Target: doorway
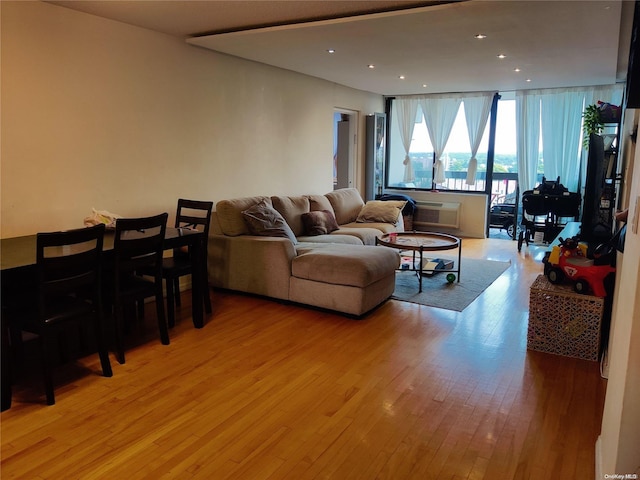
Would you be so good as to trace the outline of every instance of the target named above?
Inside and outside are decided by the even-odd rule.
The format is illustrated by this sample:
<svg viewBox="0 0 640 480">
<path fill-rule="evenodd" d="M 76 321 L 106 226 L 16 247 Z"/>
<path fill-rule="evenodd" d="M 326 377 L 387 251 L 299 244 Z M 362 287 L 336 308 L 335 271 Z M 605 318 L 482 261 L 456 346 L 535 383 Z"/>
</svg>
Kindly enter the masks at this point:
<svg viewBox="0 0 640 480">
<path fill-rule="evenodd" d="M 340 109 L 334 110 L 334 147 L 333 170 L 333 189 L 355 187 L 355 165 L 357 138 L 357 128 L 358 112 L 350 110 Z"/>
</svg>

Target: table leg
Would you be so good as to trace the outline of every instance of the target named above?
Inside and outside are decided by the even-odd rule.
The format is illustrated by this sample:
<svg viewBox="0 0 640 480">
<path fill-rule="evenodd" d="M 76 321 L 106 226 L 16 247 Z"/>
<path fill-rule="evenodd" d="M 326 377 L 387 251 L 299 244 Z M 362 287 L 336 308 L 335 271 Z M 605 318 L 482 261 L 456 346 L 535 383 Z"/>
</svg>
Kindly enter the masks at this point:
<svg viewBox="0 0 640 480">
<path fill-rule="evenodd" d="M 459 238 L 458 251 L 458 276 L 457 280 L 458 284 L 460 282 L 461 270 L 461 260 L 462 244 L 462 240 L 463 239 Z"/>
<path fill-rule="evenodd" d="M 1 411 L 5 411 L 11 407 L 12 399 L 12 378 L 11 357 L 12 353 L 9 340 L 9 329 L 5 322 L 5 318 L 2 319 L 1 334 L 2 341 L 1 348 L 1 392 Z"/>
<path fill-rule="evenodd" d="M 422 293 L 422 273 L 423 253 L 423 247 L 421 246 L 419 250 L 419 260 L 418 267 L 419 287 L 419 293 Z M 415 256 L 414 258 L 414 269 L 415 267 Z"/>
<path fill-rule="evenodd" d="M 201 241 L 206 241 L 206 239 L 202 240 L 198 239 L 192 244 L 193 252 L 191 256 L 192 280 L 192 315 L 193 323 L 195 328 L 202 328 L 204 324 L 203 303 L 203 289 L 205 288 L 203 276 L 203 262 L 208 260 L 203 258 L 204 249 Z"/>
</svg>

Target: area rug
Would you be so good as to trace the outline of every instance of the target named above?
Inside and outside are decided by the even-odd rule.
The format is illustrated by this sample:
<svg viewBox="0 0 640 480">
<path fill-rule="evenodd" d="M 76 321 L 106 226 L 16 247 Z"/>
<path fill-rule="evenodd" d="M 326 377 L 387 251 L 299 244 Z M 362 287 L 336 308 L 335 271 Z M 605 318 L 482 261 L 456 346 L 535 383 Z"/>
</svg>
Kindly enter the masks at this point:
<svg viewBox="0 0 640 480">
<path fill-rule="evenodd" d="M 396 276 L 396 283 L 395 290 L 391 298 L 398 300 L 450 310 L 462 311 L 489 286 L 510 266 L 510 262 L 504 262 L 478 259 L 462 258 L 460 282 L 448 283 L 446 279 L 447 272 L 440 272 L 430 276 L 423 276 L 422 285 L 423 289 L 422 294 L 418 292 L 419 288 L 417 274 L 410 271 L 397 271 Z"/>
</svg>

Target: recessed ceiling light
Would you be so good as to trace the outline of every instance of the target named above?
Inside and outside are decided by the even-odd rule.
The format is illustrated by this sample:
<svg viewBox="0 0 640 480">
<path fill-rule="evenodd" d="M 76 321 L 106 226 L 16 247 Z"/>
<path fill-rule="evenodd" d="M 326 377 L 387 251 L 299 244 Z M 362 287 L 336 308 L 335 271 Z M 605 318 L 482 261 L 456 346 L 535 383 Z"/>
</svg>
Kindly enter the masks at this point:
<svg viewBox="0 0 640 480">
<path fill-rule="evenodd" d="M 402 80 L 406 79 L 405 78 L 405 76 L 403 75 L 399 75 L 399 77 L 398 78 Z"/>
<path fill-rule="evenodd" d="M 429 86 L 426 84 L 422 84 L 423 89 L 424 88 L 427 88 Z"/>
<path fill-rule="evenodd" d="M 514 72 L 520 72 L 521 70 L 520 68 L 516 67 L 515 69 L 514 67 Z"/>
<path fill-rule="evenodd" d="M 335 49 L 329 48 L 331 49 L 327 49 L 327 52 L 331 54 L 335 53 Z"/>
<path fill-rule="evenodd" d="M 529 77 L 527 80 L 526 78 L 526 82 L 531 82 L 531 80 Z"/>
<path fill-rule="evenodd" d="M 474 36 L 477 39 L 483 39 L 487 37 L 485 34 L 479 33 Z"/>
<path fill-rule="evenodd" d="M 506 58 L 506 55 L 504 54 L 499 54 L 498 53 L 497 58 L 502 59 Z"/>
<path fill-rule="evenodd" d="M 375 65 L 373 64 L 369 64 L 367 67 L 370 69 L 374 69 L 375 67 Z"/>
</svg>

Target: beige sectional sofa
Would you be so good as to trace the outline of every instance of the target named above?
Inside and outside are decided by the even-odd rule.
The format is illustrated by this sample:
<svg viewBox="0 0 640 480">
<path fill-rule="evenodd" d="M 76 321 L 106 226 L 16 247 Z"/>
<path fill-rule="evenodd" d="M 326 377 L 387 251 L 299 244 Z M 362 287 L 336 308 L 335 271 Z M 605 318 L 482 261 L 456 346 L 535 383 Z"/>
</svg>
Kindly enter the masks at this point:
<svg viewBox="0 0 640 480">
<path fill-rule="evenodd" d="M 210 284 L 215 287 L 244 292 L 360 316 L 382 303 L 391 296 L 395 287 L 395 271 L 399 267 L 400 259 L 397 250 L 375 245 L 375 238 L 385 233 L 402 230 L 402 202 L 364 202 L 356 189 L 340 189 L 324 195 L 278 196 L 248 197 L 219 201 L 213 214 L 208 247 L 208 267 Z"/>
</svg>

